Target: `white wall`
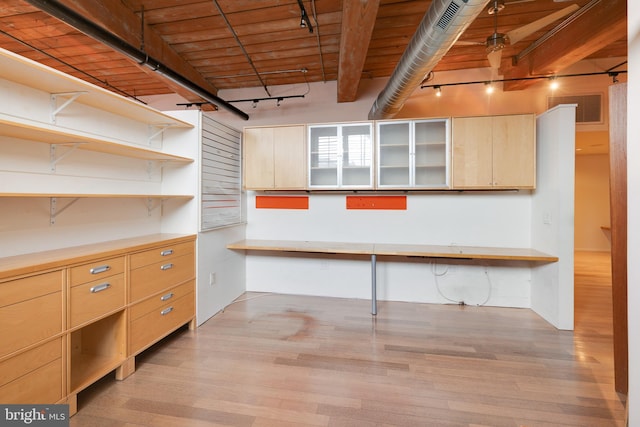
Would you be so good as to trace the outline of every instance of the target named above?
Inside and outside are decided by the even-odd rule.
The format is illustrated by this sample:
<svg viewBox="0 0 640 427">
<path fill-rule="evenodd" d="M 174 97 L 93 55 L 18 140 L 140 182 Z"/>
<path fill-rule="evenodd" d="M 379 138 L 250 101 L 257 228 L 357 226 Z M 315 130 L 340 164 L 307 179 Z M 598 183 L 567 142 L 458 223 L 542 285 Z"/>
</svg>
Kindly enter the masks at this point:
<svg viewBox="0 0 640 427">
<path fill-rule="evenodd" d="M 575 161 L 575 249 L 583 251 L 610 251 L 610 241 L 608 237 L 608 232 L 604 231 L 601 227 L 610 225 L 609 190 L 609 158 L 607 154 L 595 154 L 593 155 L 577 155 Z"/>
<path fill-rule="evenodd" d="M 640 257 L 640 192 L 640 120 L 635 119 L 640 116 L 640 99 L 633 94 L 640 93 L 640 2 L 628 0 L 627 4 L 628 10 L 628 53 L 629 61 L 628 98 L 628 109 L 627 113 L 628 121 L 627 147 L 628 211 L 628 309 L 629 365 L 629 392 L 627 402 L 629 413 L 629 427 L 635 427 L 640 426 L 640 364 L 636 362 L 640 359 L 640 313 L 636 304 L 640 303 L 640 265 L 637 261 Z"/>
<path fill-rule="evenodd" d="M 575 105 L 560 105 L 538 116 L 536 129 L 537 137 L 537 187 L 532 196 L 532 221 L 530 231 L 532 238 L 532 247 L 538 250 L 556 255 L 560 259 L 557 263 L 534 266 L 531 293 L 531 308 L 552 324 L 560 329 L 572 330 L 574 321 L 574 261 L 574 199 Z"/>
<path fill-rule="evenodd" d="M 530 247 L 530 197 L 528 192 L 486 193 L 433 193 L 408 195 L 407 211 L 346 210 L 345 195 L 315 194 L 310 196 L 309 210 L 289 210 L 255 209 L 255 199 L 252 191 L 248 198 L 248 212 L 247 239 L 309 240 L 387 243 L 416 243 L 446 245 L 513 247 Z M 370 282 L 368 258 L 356 260 L 332 257 L 288 257 L 263 255 L 247 257 L 247 290 L 319 295 L 370 298 Z M 419 262 L 393 262 L 393 258 L 379 257 L 378 262 L 378 298 L 393 300 L 429 302 L 448 302 L 438 291 L 431 264 L 426 259 Z M 489 305 L 529 307 L 529 292 L 530 272 L 527 265 L 515 264 L 490 263 L 488 269 L 492 287 Z M 439 278 L 441 289 L 447 298 L 472 304 L 485 302 L 488 291 L 488 282 L 483 263 L 460 262 L 448 269 L 448 274 Z M 436 270 L 442 272 L 447 270 L 445 265 Z"/>
</svg>

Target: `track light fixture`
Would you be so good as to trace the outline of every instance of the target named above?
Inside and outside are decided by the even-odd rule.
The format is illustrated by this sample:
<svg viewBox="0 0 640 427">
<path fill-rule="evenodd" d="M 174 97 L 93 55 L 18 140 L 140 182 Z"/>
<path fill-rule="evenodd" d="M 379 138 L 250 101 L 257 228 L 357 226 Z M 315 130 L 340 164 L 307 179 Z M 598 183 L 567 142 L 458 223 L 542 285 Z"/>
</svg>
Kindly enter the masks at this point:
<svg viewBox="0 0 640 427">
<path fill-rule="evenodd" d="M 309 18 L 302 2 L 302 0 L 298 0 L 298 4 L 301 12 L 300 25 L 301 28 L 308 28 L 309 32 L 309 33 L 313 33 L 313 27 Z"/>
<path fill-rule="evenodd" d="M 434 86 L 434 91 L 435 89 L 436 95 L 437 97 L 441 97 L 442 93 L 441 88 L 440 86 Z"/>
<path fill-rule="evenodd" d="M 600 72 L 582 73 L 545 76 L 537 76 L 517 78 L 494 79 L 490 81 L 483 80 L 477 81 L 472 81 L 449 83 L 441 83 L 437 85 L 421 85 L 419 89 L 432 88 L 438 92 L 442 91 L 440 87 L 449 86 L 474 85 L 479 84 L 484 84 L 487 91 L 494 88 L 494 83 L 534 80 L 549 80 L 553 83 L 557 83 L 557 79 L 563 78 L 589 76 L 607 75 L 613 79 L 613 83 L 618 83 L 618 74 L 627 74 L 627 70 L 611 71 L 626 63 L 626 60 L 625 62 L 609 70 Z"/>
</svg>

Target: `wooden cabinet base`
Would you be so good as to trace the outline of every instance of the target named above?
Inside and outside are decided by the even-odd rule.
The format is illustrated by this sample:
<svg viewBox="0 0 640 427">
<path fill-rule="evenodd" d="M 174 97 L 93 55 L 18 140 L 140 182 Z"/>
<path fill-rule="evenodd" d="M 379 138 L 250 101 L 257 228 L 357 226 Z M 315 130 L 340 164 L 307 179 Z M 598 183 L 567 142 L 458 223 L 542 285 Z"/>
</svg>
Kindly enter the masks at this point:
<svg viewBox="0 0 640 427">
<path fill-rule="evenodd" d="M 135 372 L 135 357 L 132 356 L 123 362 L 116 370 L 116 375 L 115 373 L 116 380 L 123 380 Z"/>
<path fill-rule="evenodd" d="M 77 394 L 114 370 L 116 379 L 123 380 L 135 372 L 135 355 L 186 324 L 195 329 L 195 236 L 159 235 L 117 241 L 0 259 L 0 325 L 7 326 L 0 344 L 0 403 L 45 404 L 68 403 L 70 416 L 77 412 Z"/>
</svg>

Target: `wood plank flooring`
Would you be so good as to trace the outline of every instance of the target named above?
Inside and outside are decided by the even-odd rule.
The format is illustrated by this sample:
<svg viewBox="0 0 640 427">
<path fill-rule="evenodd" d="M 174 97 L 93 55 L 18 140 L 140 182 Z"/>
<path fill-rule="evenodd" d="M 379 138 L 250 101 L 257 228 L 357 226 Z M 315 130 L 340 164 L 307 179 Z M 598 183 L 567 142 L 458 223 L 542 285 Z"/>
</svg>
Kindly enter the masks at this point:
<svg viewBox="0 0 640 427">
<path fill-rule="evenodd" d="M 624 408 L 613 386 L 610 271 L 607 253 L 576 253 L 576 332 L 558 331 L 530 310 L 481 307 L 380 302 L 378 317 L 369 315 L 369 301 L 361 300 L 249 293 L 193 332 L 183 329 L 137 358 L 137 372 L 121 383 L 108 376 L 79 395 L 79 411 L 71 420 L 71 426 L 183 426 L 279 426 L 355 426 L 359 427 L 380 426 L 624 426 Z"/>
</svg>

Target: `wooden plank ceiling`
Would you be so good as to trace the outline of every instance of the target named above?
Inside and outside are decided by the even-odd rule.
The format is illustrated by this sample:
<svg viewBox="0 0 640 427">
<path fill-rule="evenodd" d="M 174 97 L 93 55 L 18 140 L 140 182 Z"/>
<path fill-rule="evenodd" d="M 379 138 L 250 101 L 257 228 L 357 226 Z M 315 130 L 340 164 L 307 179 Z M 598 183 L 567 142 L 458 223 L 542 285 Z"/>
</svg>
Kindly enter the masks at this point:
<svg viewBox="0 0 640 427">
<path fill-rule="evenodd" d="M 338 80 L 337 100 L 341 103 L 356 100 L 361 79 L 386 78 L 390 76 L 429 6 L 431 1 L 373 0 L 302 0 L 314 32 L 300 27 L 301 11 L 298 0 L 126 0 L 97 2 L 92 0 L 59 0 L 62 4 L 74 10 L 214 94 L 220 89 L 256 87 L 256 96 L 266 97 L 271 86 Z M 0 0 L 0 46 L 114 91 L 133 97 L 176 92 L 193 101 L 199 99 L 183 88 L 22 0 Z M 498 30 L 504 33 L 543 17 L 570 4 L 589 10 L 534 50 L 516 65 L 512 65 L 512 58 L 536 41 L 561 21 L 555 22 L 503 50 L 501 74 L 510 78 L 526 77 L 532 74 L 560 73 L 566 67 L 584 58 L 626 58 L 626 0 L 505 0 L 506 6 L 498 15 Z M 485 47 L 480 45 L 454 45 L 433 71 L 489 67 Z M 459 40 L 482 42 L 494 31 L 494 18 L 483 12 L 469 27 Z M 510 85 L 507 89 L 523 89 L 528 83 Z"/>
</svg>

